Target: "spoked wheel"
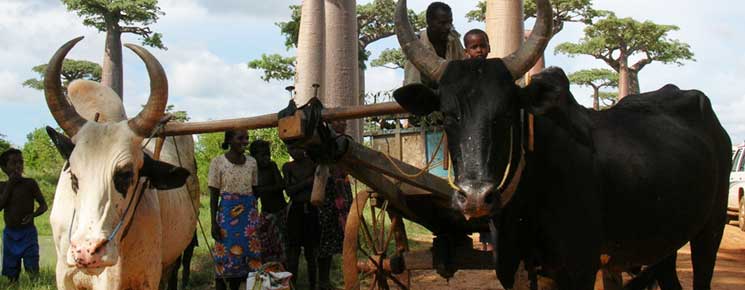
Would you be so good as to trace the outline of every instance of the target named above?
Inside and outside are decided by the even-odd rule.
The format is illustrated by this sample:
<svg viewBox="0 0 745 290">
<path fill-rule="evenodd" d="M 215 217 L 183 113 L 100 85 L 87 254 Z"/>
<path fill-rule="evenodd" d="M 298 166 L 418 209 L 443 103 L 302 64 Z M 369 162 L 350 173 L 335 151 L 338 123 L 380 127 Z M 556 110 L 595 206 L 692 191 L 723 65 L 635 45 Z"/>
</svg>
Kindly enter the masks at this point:
<svg viewBox="0 0 745 290">
<path fill-rule="evenodd" d="M 402 256 L 404 252 L 409 250 L 404 225 L 401 217 L 387 213 L 387 201 L 377 198 L 377 194 L 364 190 L 358 193 L 351 207 L 346 223 L 343 253 L 344 280 L 345 290 L 372 289 L 399 289 L 406 290 L 410 289 L 409 272 L 402 263 Z"/>
</svg>

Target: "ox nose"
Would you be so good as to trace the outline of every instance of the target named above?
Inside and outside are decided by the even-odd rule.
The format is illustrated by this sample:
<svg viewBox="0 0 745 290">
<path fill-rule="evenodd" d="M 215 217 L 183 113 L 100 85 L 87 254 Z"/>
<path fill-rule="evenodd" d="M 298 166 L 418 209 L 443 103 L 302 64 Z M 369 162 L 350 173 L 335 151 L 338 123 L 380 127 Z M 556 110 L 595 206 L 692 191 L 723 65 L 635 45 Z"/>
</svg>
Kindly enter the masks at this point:
<svg viewBox="0 0 745 290">
<path fill-rule="evenodd" d="M 105 253 L 105 247 L 108 242 L 108 239 L 83 239 L 85 240 L 71 242 L 70 246 L 76 267 L 81 268 L 93 268 L 105 266 L 103 262 L 103 257 Z"/>
<path fill-rule="evenodd" d="M 488 215 L 495 209 L 494 206 L 499 198 L 496 187 L 493 183 L 477 182 L 466 182 L 458 187 L 461 189 L 455 193 L 455 207 L 461 211 L 467 219 L 480 217 Z"/>
</svg>

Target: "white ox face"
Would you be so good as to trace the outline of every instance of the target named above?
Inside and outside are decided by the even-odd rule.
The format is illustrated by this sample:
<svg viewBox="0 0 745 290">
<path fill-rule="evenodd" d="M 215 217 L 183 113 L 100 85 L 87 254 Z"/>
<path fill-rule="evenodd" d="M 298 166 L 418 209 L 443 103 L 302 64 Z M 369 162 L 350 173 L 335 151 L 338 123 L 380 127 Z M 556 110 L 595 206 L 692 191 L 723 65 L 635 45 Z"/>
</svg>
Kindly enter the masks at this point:
<svg viewBox="0 0 745 290">
<path fill-rule="evenodd" d="M 154 160 L 144 154 L 141 147 L 142 142 L 162 117 L 167 99 L 167 82 L 161 66 L 149 53 L 140 47 L 128 46 L 144 60 L 151 78 L 151 96 L 142 112 L 132 120 L 110 120 L 106 123 L 88 121 L 79 115 L 61 92 L 59 76 L 61 60 L 80 38 L 66 43 L 50 61 L 45 77 L 45 94 L 49 108 L 58 123 L 72 139 L 67 137 L 48 127 L 47 131 L 60 152 L 68 161 L 67 166 L 60 177 L 57 193 L 68 198 L 67 208 L 60 210 L 74 212 L 69 222 L 69 232 L 64 234 L 69 240 L 69 248 L 57 250 L 65 255 L 67 264 L 93 274 L 98 273 L 104 268 L 116 264 L 121 254 L 121 242 L 135 212 L 137 202 L 141 195 L 153 194 L 149 188 L 141 189 L 145 179 L 149 180 L 150 185 L 158 189 L 169 189 L 182 186 L 190 173 L 185 169 Z M 93 85 L 94 94 L 98 89 Z M 101 92 L 107 90 L 101 86 Z"/>
<path fill-rule="evenodd" d="M 70 178 L 70 188 L 66 189 L 74 195 L 75 221 L 70 226 L 70 245 L 67 255 L 67 264 L 85 268 L 94 268 L 110 266 L 116 264 L 118 257 L 118 247 L 121 231 L 112 240 L 108 239 L 119 222 L 126 222 L 131 214 L 125 217 L 124 212 L 128 201 L 134 197 L 135 182 L 143 163 L 142 152 L 138 146 L 143 138 L 137 136 L 126 126 L 126 122 L 112 124 L 103 124 L 90 123 L 83 127 L 73 139 L 76 148 L 71 152 L 67 174 L 63 178 Z"/>
</svg>

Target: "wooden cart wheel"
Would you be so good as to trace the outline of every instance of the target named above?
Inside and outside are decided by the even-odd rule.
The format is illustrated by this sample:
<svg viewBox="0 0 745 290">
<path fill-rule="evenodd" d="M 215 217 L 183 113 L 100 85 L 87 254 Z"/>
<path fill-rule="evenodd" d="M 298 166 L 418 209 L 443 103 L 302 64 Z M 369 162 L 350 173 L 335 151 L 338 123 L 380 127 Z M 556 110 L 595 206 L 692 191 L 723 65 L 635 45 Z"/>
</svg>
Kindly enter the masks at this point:
<svg viewBox="0 0 745 290">
<path fill-rule="evenodd" d="M 346 222 L 343 253 L 343 264 L 344 284 L 346 290 L 371 289 L 391 289 L 390 287 L 406 290 L 410 289 L 409 271 L 405 269 L 401 274 L 396 275 L 391 272 L 391 257 L 404 255 L 402 253 L 409 250 L 404 225 L 401 217 L 386 213 L 387 201 L 379 202 L 374 193 L 363 190 L 358 193 L 352 205 Z"/>
</svg>

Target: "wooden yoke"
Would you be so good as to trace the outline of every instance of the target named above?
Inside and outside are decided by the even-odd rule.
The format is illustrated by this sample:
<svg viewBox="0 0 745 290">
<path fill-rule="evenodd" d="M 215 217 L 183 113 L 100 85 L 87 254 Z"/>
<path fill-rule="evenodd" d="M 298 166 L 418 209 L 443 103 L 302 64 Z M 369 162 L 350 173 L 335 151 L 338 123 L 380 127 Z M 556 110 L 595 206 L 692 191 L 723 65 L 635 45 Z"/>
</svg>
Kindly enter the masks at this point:
<svg viewBox="0 0 745 290">
<path fill-rule="evenodd" d="M 162 132 L 157 136 L 172 136 L 209 133 L 216 132 L 222 132 L 230 130 L 246 130 L 277 127 L 279 123 L 277 113 L 269 114 L 252 117 L 199 122 L 169 123 Z M 397 102 L 387 102 L 378 104 L 344 107 L 324 109 L 322 113 L 323 120 L 327 121 L 356 119 L 373 116 L 404 113 L 406 112 Z"/>
</svg>

